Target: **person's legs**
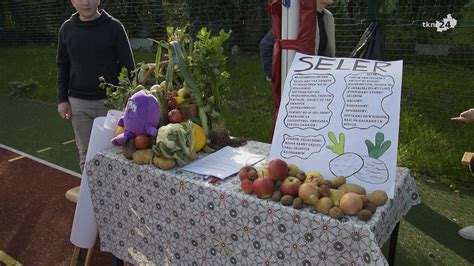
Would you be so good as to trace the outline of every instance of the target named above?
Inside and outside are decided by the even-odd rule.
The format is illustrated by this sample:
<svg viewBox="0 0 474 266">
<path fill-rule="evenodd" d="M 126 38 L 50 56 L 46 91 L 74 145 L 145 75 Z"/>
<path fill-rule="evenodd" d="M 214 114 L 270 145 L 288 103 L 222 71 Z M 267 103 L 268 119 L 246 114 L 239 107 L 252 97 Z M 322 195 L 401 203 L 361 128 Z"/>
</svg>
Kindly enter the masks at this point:
<svg viewBox="0 0 474 266">
<path fill-rule="evenodd" d="M 86 157 L 88 145 L 92 128 L 93 121 L 96 117 L 103 116 L 107 115 L 107 110 L 104 105 L 104 100 L 85 100 L 69 97 L 70 104 L 72 113 L 72 123 L 75 135 L 76 145 L 78 149 L 80 160 L 79 164 L 82 173 Z"/>
</svg>

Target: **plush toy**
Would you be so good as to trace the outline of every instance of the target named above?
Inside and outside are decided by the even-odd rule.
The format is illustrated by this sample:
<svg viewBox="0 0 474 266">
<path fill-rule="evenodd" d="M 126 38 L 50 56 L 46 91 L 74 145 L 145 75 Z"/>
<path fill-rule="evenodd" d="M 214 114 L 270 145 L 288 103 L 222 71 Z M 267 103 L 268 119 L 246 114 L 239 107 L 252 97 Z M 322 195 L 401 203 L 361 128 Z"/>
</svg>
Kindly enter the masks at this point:
<svg viewBox="0 0 474 266">
<path fill-rule="evenodd" d="M 119 146 L 124 145 L 129 139 L 139 135 L 145 135 L 156 136 L 158 131 L 157 129 L 160 119 L 160 106 L 157 100 L 153 95 L 143 90 L 136 93 L 129 99 L 123 115 L 118 121 L 118 125 L 124 128 L 124 132 L 118 135 L 112 139 L 112 144 Z"/>
</svg>

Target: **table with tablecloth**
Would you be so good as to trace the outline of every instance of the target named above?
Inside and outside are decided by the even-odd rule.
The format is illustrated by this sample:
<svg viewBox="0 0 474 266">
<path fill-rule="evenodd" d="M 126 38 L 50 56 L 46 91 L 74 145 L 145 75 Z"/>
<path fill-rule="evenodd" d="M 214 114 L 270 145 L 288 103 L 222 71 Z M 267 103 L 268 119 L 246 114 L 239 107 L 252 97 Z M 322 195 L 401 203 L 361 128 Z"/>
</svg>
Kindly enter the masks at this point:
<svg viewBox="0 0 474 266">
<path fill-rule="evenodd" d="M 347 263 L 385 265 L 387 261 L 380 248 L 389 237 L 393 229 L 413 205 L 420 203 L 414 180 L 408 168 L 397 168 L 394 198 L 378 208 L 372 219 L 366 222 L 347 216 L 340 220 L 333 219 L 326 215 L 319 214 L 310 206 L 298 210 L 267 199 L 259 199 L 254 195 L 241 193 L 239 177 L 234 176 L 213 184 L 203 180 L 202 176 L 176 168 L 164 171 L 152 165 L 137 165 L 123 156 L 119 148 L 112 148 L 99 153 L 89 163 L 87 172 L 95 216 L 99 231 L 101 250 L 111 252 L 120 259 L 142 265 L 164 264 L 219 265 L 237 264 L 242 265 L 281 264 L 288 265 L 343 264 Z M 250 140 L 242 149 L 257 154 L 268 155 L 271 145 Z"/>
</svg>

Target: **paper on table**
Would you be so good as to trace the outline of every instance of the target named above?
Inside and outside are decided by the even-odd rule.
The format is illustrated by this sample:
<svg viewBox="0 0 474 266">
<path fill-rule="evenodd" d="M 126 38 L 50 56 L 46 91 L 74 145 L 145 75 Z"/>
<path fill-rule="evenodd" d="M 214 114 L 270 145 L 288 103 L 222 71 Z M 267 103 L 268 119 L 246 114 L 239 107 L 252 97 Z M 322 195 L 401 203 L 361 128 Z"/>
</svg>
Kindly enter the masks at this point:
<svg viewBox="0 0 474 266">
<path fill-rule="evenodd" d="M 252 165 L 264 159 L 266 157 L 261 155 L 255 154 L 227 146 L 211 154 L 182 167 L 182 169 L 191 172 L 204 175 L 215 176 L 221 179 L 223 179 L 236 173 L 240 170 L 240 168 L 246 165 Z"/>
<path fill-rule="evenodd" d="M 71 233 L 70 241 L 75 245 L 82 248 L 90 248 L 94 247 L 95 242 L 97 235 L 97 226 L 93 209 L 88 182 L 88 179 L 86 175 L 88 169 L 86 163 L 82 176 L 78 201 L 76 207 Z M 115 129 L 107 128 L 106 125 L 110 125 L 114 122 L 108 121 L 117 115 L 116 111 L 114 109 L 114 116 L 110 115 L 112 109 L 106 117 L 99 117 L 94 120 L 86 157 L 86 162 L 91 160 L 95 155 L 95 154 L 112 146 L 111 141 Z"/>
</svg>

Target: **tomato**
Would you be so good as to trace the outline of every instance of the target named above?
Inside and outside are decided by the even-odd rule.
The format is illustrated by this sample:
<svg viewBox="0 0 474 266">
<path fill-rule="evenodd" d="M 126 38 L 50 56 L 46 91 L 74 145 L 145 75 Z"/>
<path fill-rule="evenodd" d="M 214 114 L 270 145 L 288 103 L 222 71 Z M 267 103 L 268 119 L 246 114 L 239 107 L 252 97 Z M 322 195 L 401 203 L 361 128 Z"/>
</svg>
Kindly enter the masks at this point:
<svg viewBox="0 0 474 266">
<path fill-rule="evenodd" d="M 150 137 L 149 139 L 148 135 L 140 135 L 135 137 L 134 144 L 137 149 L 145 149 L 149 147 L 150 141 Z"/>
</svg>

